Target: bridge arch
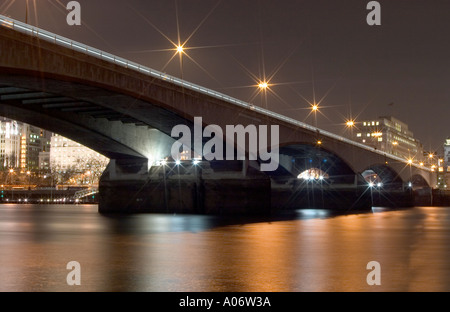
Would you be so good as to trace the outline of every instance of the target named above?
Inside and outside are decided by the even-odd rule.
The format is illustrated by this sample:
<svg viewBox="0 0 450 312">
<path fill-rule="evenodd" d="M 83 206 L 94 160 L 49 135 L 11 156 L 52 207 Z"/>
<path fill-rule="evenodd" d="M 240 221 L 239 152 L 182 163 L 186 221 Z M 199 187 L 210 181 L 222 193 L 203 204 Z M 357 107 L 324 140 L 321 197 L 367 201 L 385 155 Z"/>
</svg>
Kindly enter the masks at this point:
<svg viewBox="0 0 450 312">
<path fill-rule="evenodd" d="M 410 188 L 417 189 L 429 188 L 430 186 L 430 185 L 423 175 L 419 173 L 413 175 L 410 182 L 411 182 Z"/>
<path fill-rule="evenodd" d="M 352 166 L 334 152 L 317 144 L 305 143 L 298 143 L 285 144 L 279 148 L 280 158 L 280 166 L 277 171 L 267 173 L 274 179 L 280 179 L 280 176 L 288 176 L 292 179 L 297 178 L 311 170 L 321 178 L 330 184 L 353 184 L 357 181 L 363 181 L 362 177 L 356 173 Z"/>
<path fill-rule="evenodd" d="M 385 189 L 402 189 L 404 185 L 404 182 L 399 173 L 394 170 L 393 168 L 386 164 L 374 164 L 365 169 L 362 173 L 362 175 L 365 179 L 368 182 L 381 183 Z"/>
</svg>

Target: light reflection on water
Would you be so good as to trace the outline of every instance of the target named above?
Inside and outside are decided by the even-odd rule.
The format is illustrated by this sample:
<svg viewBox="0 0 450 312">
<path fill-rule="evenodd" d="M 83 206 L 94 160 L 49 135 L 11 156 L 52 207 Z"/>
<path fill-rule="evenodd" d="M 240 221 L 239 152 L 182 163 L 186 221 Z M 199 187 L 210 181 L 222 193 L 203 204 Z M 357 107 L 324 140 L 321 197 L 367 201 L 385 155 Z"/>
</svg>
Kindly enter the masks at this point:
<svg viewBox="0 0 450 312">
<path fill-rule="evenodd" d="M 0 205 L 0 291 L 258 291 L 450 291 L 450 208 L 425 207 L 397 210 L 377 208 L 370 213 L 344 215 L 331 211 L 313 209 L 297 211 L 295 215 L 281 218 L 221 218 L 210 216 L 149 214 L 104 216 L 97 213 L 97 206 L 58 206 Z M 79 261 L 82 269 L 82 286 L 69 288 L 66 283 L 66 264 L 71 261 Z M 382 267 L 382 286 L 367 286 L 367 273 L 366 264 L 371 261 L 378 261 Z"/>
</svg>

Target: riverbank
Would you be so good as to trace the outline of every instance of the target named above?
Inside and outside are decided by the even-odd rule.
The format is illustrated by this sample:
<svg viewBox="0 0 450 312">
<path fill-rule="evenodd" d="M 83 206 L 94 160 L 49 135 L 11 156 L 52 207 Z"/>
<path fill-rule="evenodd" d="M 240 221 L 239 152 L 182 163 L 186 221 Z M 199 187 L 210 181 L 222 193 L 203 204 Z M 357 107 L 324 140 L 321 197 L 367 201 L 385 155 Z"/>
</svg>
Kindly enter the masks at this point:
<svg viewBox="0 0 450 312">
<path fill-rule="evenodd" d="M 46 189 L 20 190 L 2 190 L 1 193 L 0 203 L 30 204 L 68 204 L 81 203 L 98 204 L 98 196 L 94 194 L 90 196 L 79 198 L 76 197 L 76 193 L 80 191 L 78 188 L 68 189 L 62 189 L 64 190 L 48 188 Z"/>
</svg>

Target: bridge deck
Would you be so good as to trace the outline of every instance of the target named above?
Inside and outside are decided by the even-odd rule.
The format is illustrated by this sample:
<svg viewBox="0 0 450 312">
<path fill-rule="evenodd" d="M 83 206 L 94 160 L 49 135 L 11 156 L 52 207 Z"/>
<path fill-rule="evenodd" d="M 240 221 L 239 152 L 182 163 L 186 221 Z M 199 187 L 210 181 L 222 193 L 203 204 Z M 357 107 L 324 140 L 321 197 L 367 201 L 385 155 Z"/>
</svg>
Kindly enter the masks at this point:
<svg viewBox="0 0 450 312">
<path fill-rule="evenodd" d="M 383 156 L 407 164 L 407 160 L 402 158 L 373 148 L 310 125 L 291 118 L 251 104 L 224 94 L 195 84 L 166 74 L 123 58 L 69 39 L 13 19 L 0 14 L 0 26 L 8 28 L 67 48 L 93 56 L 100 59 L 128 69 L 133 70 L 151 77 L 169 82 L 173 84 L 226 102 L 232 104 L 257 112 L 264 115 L 316 133 L 320 133 L 322 136 L 334 139 Z M 410 165 L 432 173 L 431 169 L 423 167 L 416 163 Z"/>
</svg>

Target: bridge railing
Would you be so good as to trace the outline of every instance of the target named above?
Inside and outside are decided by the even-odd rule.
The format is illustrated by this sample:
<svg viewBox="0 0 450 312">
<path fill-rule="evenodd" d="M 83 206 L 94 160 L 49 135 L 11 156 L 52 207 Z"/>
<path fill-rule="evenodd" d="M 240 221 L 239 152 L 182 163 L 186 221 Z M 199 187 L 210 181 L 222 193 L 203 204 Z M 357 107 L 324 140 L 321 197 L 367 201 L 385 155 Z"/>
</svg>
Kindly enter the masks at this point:
<svg viewBox="0 0 450 312">
<path fill-rule="evenodd" d="M 41 29 L 2 15 L 0 15 L 0 26 L 13 29 L 19 32 L 34 36 L 43 40 L 51 42 L 61 46 L 85 53 L 120 66 L 131 69 L 155 78 L 170 82 L 181 87 L 205 94 L 210 96 L 236 105 L 274 118 L 317 133 L 323 136 L 347 143 L 369 151 L 374 152 L 379 154 L 401 162 L 406 163 L 405 159 L 373 148 L 318 128 L 294 119 L 248 103 L 224 94 L 172 76 L 103 51 Z M 423 167 L 418 164 L 410 164 L 425 170 L 431 171 L 431 169 Z"/>
</svg>

